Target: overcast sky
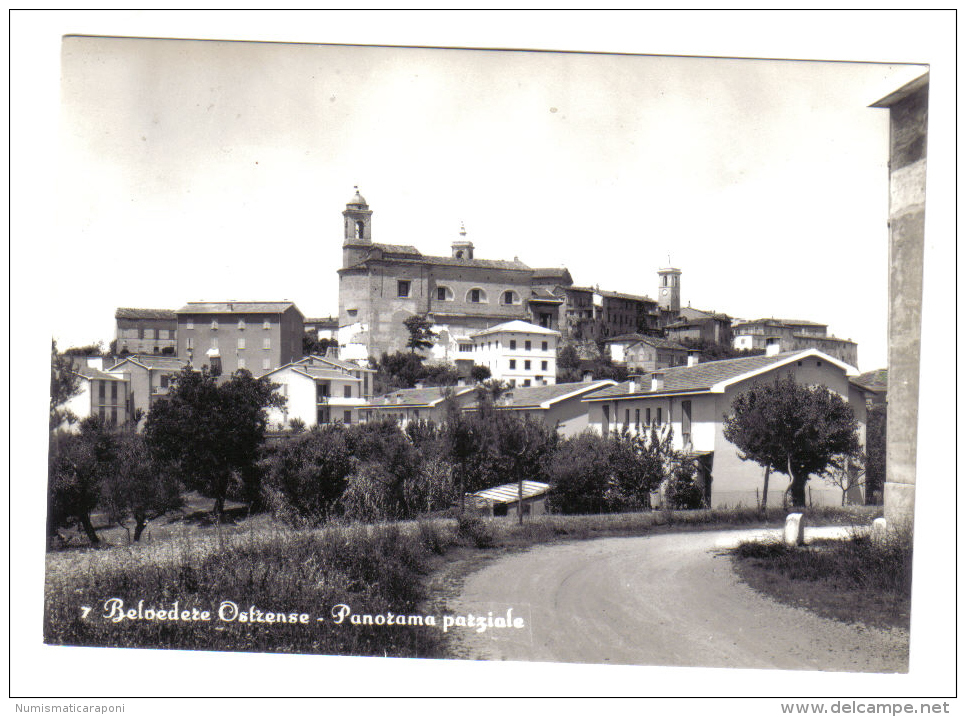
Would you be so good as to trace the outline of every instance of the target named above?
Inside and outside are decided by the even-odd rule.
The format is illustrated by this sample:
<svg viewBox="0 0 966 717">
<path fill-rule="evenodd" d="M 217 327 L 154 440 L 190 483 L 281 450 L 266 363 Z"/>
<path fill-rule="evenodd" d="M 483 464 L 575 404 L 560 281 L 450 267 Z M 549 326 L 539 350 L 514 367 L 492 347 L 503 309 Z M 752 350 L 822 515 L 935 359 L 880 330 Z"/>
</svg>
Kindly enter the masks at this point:
<svg viewBox="0 0 966 717">
<path fill-rule="evenodd" d="M 447 255 L 463 221 L 479 258 L 518 258 L 532 267 L 567 266 L 577 284 L 656 296 L 656 270 L 669 262 L 682 269 L 682 302 L 744 318 L 785 317 L 829 323 L 830 333 L 857 341 L 862 370 L 885 366 L 887 305 L 888 113 L 867 106 L 924 71 L 920 66 L 861 63 L 734 60 L 567 53 L 477 51 L 70 37 L 62 43 L 62 166 L 59 176 L 59 238 L 79 250 L 54 268 L 65 298 L 52 330 L 63 346 L 113 339 L 113 312 L 119 306 L 177 309 L 189 300 L 292 299 L 307 317 L 337 314 L 343 211 L 357 183 L 373 211 L 373 241 L 413 244 L 424 253 Z M 82 298 L 76 295 L 76 277 L 89 277 Z"/>
</svg>

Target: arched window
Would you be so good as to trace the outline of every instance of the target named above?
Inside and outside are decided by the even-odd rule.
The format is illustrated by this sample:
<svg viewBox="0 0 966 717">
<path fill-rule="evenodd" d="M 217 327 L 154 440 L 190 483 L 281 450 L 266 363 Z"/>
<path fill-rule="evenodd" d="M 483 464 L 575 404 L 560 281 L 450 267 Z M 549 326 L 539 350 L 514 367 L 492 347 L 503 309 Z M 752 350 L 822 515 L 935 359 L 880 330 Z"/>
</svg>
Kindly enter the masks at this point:
<svg viewBox="0 0 966 717">
<path fill-rule="evenodd" d="M 519 295 L 515 291 L 511 290 L 503 291 L 501 302 L 506 305 L 519 304 L 520 300 Z"/>
<path fill-rule="evenodd" d="M 471 289 L 467 292 L 466 299 L 467 303 L 487 303 L 488 301 L 485 291 L 481 288 L 476 287 Z"/>
<path fill-rule="evenodd" d="M 436 299 L 439 301 L 452 301 L 454 297 L 452 289 L 450 287 L 441 285 L 437 285 L 436 290 Z"/>
<path fill-rule="evenodd" d="M 364 223 L 362 220 L 358 220 L 355 222 L 356 228 L 356 232 L 355 239 L 364 239 Z"/>
</svg>

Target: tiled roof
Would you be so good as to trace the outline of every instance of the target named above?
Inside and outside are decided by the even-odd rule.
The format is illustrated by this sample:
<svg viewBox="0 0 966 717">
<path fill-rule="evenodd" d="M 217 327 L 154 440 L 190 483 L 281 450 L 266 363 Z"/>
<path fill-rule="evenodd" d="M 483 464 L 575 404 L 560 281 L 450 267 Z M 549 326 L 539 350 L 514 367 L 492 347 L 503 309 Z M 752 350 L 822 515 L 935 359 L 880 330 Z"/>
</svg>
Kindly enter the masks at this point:
<svg viewBox="0 0 966 717">
<path fill-rule="evenodd" d="M 148 368 L 171 369 L 180 370 L 190 362 L 171 356 L 138 354 L 121 357 L 117 362 L 110 370 L 114 370 L 119 366 L 127 362 L 134 362 Z"/>
<path fill-rule="evenodd" d="M 74 366 L 73 372 L 88 379 L 108 380 L 117 381 L 124 381 L 124 378 L 116 375 L 111 374 L 89 366 L 84 365 L 82 366 Z"/>
<path fill-rule="evenodd" d="M 177 316 L 173 310 L 161 309 L 123 308 L 116 308 L 115 319 L 153 319 L 176 320 Z"/>
<path fill-rule="evenodd" d="M 294 303 L 289 301 L 280 302 L 190 302 L 175 313 L 180 314 L 206 314 L 210 313 L 257 314 L 279 314 L 294 306 L 298 310 Z"/>
<path fill-rule="evenodd" d="M 888 369 L 882 368 L 860 374 L 852 379 L 852 382 L 866 388 L 876 391 L 882 391 L 887 389 L 888 383 Z"/>
<path fill-rule="evenodd" d="M 297 365 L 289 365 L 292 369 L 305 374 L 314 379 L 335 379 L 352 382 L 361 381 L 361 379 L 350 375 L 340 370 L 332 368 L 322 368 L 313 366 Z"/>
<path fill-rule="evenodd" d="M 519 500 L 519 483 L 511 483 L 472 493 L 473 498 L 492 503 L 511 503 Z M 531 498 L 548 492 L 550 488 L 549 484 L 535 481 L 524 480 L 523 485 L 523 499 Z"/>
<path fill-rule="evenodd" d="M 809 351 L 782 352 L 773 356 L 757 356 L 706 362 L 691 366 L 684 366 L 668 368 L 658 372 L 664 375 L 664 389 L 655 393 L 646 390 L 630 393 L 630 381 L 606 388 L 588 396 L 584 400 L 593 400 L 634 395 L 657 395 L 665 393 L 684 392 L 707 390 L 719 383 L 784 362 L 795 356 Z M 640 382 L 645 389 L 650 386 L 650 374 L 646 374 Z"/>
<path fill-rule="evenodd" d="M 531 290 L 532 297 L 530 298 L 545 301 L 551 301 L 559 303 L 563 303 L 564 299 L 563 298 L 544 288 L 535 288 Z"/>
<path fill-rule="evenodd" d="M 726 314 L 718 312 L 701 310 L 689 306 L 680 308 L 679 315 L 683 317 L 686 320 L 698 320 L 712 318 L 723 320 L 731 320 L 731 317 Z"/>
<path fill-rule="evenodd" d="M 365 366 L 361 366 L 355 363 L 325 356 L 311 355 L 297 361 L 294 363 L 303 364 L 314 360 L 332 365 L 348 370 L 362 370 L 372 372 L 376 371 Z"/>
<path fill-rule="evenodd" d="M 317 324 L 324 328 L 338 328 L 338 317 L 327 317 L 325 318 L 305 318 L 303 323 L 307 325 L 312 324 Z"/>
<path fill-rule="evenodd" d="M 844 339 L 833 336 L 818 336 L 800 333 L 793 333 L 792 336 L 799 339 L 811 341 L 827 341 L 843 343 L 856 343 L 850 339 Z"/>
<path fill-rule="evenodd" d="M 523 321 L 519 320 L 508 321 L 470 335 L 472 337 L 481 336 L 501 332 L 514 332 L 529 333 L 547 335 L 555 335 L 559 336 L 560 332 Z"/>
<path fill-rule="evenodd" d="M 572 286 L 567 286 L 569 287 L 565 287 L 567 291 L 574 291 L 588 293 L 592 293 L 596 290 L 592 287 Z"/>
<path fill-rule="evenodd" d="M 672 350 L 680 350 L 687 351 L 688 347 L 670 340 L 658 337 L 652 337 L 646 336 L 641 339 L 641 342 L 656 348 Z"/>
<path fill-rule="evenodd" d="M 653 303 L 657 303 L 655 300 L 645 295 L 635 295 L 626 293 L 603 290 L 595 290 L 599 295 L 609 298 L 615 298 L 638 302 Z"/>
<path fill-rule="evenodd" d="M 518 260 L 509 261 L 505 260 L 470 259 L 442 256 L 422 255 L 415 247 L 406 245 L 374 244 L 372 246 L 381 250 L 386 254 L 384 260 L 447 266 L 461 266 L 498 269 L 523 270 L 531 271 L 530 267 Z M 366 264 L 365 260 L 349 268 L 364 268 Z"/>
<path fill-rule="evenodd" d="M 385 253 L 422 256 L 420 252 L 414 246 L 408 245 L 400 245 L 377 243 L 373 243 L 372 247 L 382 250 Z"/>
<path fill-rule="evenodd" d="M 563 278 L 569 281 L 572 279 L 568 269 L 563 267 L 553 267 L 551 268 L 534 268 L 533 271 L 534 278 Z"/>
<path fill-rule="evenodd" d="M 826 324 L 803 320 L 798 320 L 771 318 L 759 318 L 761 319 L 749 320 L 736 323 L 735 327 L 751 324 L 761 324 L 783 326 L 793 327 L 794 326 L 806 326 L 821 327 L 828 328 Z"/>
<path fill-rule="evenodd" d="M 589 382 L 576 382 L 542 386 L 516 387 L 510 388 L 497 399 L 496 404 L 497 408 L 517 408 L 539 406 L 544 403 L 554 403 L 571 394 L 582 396 L 610 385 L 614 385 L 614 381 L 608 379 Z"/>
<path fill-rule="evenodd" d="M 370 407 L 377 408 L 398 406 L 403 407 L 417 407 L 434 405 L 444 399 L 447 391 L 452 391 L 457 395 L 461 395 L 476 389 L 472 387 L 428 387 L 424 388 L 402 389 L 374 398 L 370 402 Z"/>
</svg>

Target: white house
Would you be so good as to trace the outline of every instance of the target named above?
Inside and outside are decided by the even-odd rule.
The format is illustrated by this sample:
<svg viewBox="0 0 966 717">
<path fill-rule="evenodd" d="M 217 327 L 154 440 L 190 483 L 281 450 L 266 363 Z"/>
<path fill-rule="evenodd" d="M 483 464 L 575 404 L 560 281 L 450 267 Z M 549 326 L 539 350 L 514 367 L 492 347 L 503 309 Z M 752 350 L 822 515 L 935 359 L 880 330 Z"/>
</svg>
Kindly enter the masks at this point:
<svg viewBox="0 0 966 717">
<path fill-rule="evenodd" d="M 360 389 L 362 398 L 370 400 L 373 396 L 375 370 L 358 364 L 354 362 L 332 357 L 317 355 L 311 355 L 294 362 L 297 365 L 312 366 L 318 368 L 327 368 L 342 371 L 361 380 Z"/>
<path fill-rule="evenodd" d="M 125 376 L 111 374 L 90 366 L 75 364 L 73 372 L 77 378 L 77 393 L 68 400 L 63 408 L 70 412 L 79 420 L 95 415 L 112 425 L 121 425 L 131 419 L 130 382 Z M 76 430 L 77 424 L 60 426 L 69 430 Z"/>
<path fill-rule="evenodd" d="M 269 423 L 287 427 L 292 419 L 299 419 L 308 427 L 333 423 L 353 424 L 359 421 L 359 410 L 367 403 L 362 394 L 363 380 L 337 368 L 325 368 L 297 363 L 291 363 L 267 373 L 264 377 L 279 386 L 278 392 L 286 399 L 286 406 L 269 410 Z"/>
<path fill-rule="evenodd" d="M 673 449 L 690 453 L 700 460 L 707 497 L 713 507 L 736 505 L 755 505 L 760 498 L 763 485 L 763 468 L 756 463 L 741 460 L 737 448 L 723 437 L 724 418 L 736 396 L 754 385 L 790 375 L 799 383 L 824 386 L 850 403 L 859 424 L 859 443 L 865 445 L 866 402 L 864 391 L 849 380 L 857 373 L 853 367 L 813 348 L 803 351 L 716 361 L 664 369 L 595 392 L 583 399 L 588 406 L 590 427 L 600 432 L 626 428 L 630 433 L 649 431 L 651 426 L 673 431 Z M 812 504 L 840 504 L 842 491 L 814 476 L 809 482 L 809 493 Z M 780 504 L 788 482 L 787 476 L 772 473 L 769 488 L 768 504 Z"/>
<path fill-rule="evenodd" d="M 476 386 L 458 386 L 454 387 L 421 387 L 409 389 L 400 389 L 375 398 L 362 408 L 362 421 L 376 421 L 387 418 L 394 420 L 404 428 L 411 420 L 429 420 L 439 424 L 444 421 L 446 410 L 445 402 L 448 396 L 453 395 L 460 406 L 465 406 L 475 398 Z"/>
<path fill-rule="evenodd" d="M 557 331 L 514 319 L 471 335 L 472 347 L 471 355 L 474 363 L 488 367 L 493 378 L 506 382 L 513 386 L 553 385 L 556 381 L 556 349 L 561 334 Z"/>
</svg>

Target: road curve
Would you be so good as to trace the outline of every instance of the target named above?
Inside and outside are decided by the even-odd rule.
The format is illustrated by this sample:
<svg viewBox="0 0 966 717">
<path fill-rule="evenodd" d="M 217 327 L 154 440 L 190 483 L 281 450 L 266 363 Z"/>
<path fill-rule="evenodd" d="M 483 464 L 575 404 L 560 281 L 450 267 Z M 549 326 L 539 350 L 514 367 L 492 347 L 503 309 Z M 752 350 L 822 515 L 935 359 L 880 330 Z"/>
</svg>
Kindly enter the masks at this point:
<svg viewBox="0 0 966 717">
<path fill-rule="evenodd" d="M 908 670 L 908 632 L 900 629 L 887 630 L 829 620 L 803 609 L 786 606 L 761 595 L 737 579 L 723 550 L 764 531 L 745 530 L 666 534 L 632 538 L 608 538 L 542 546 L 499 559 L 467 577 L 459 596 L 447 602 L 449 614 L 504 617 L 511 607 L 513 618 L 524 617 L 524 628 L 452 629 L 451 646 L 455 656 L 477 659 L 680 666 L 791 669 L 862 672 L 903 672 Z M 817 535 L 821 529 L 811 529 L 807 535 Z"/>
</svg>

